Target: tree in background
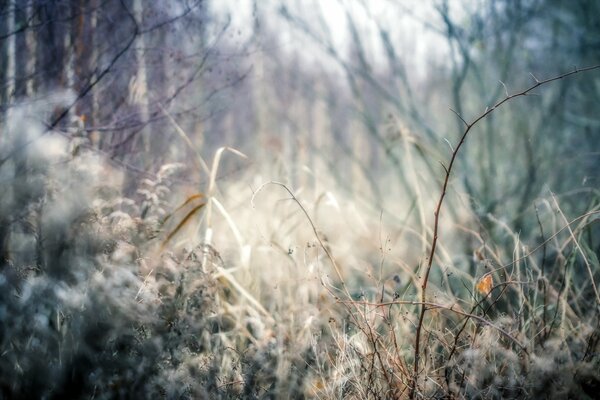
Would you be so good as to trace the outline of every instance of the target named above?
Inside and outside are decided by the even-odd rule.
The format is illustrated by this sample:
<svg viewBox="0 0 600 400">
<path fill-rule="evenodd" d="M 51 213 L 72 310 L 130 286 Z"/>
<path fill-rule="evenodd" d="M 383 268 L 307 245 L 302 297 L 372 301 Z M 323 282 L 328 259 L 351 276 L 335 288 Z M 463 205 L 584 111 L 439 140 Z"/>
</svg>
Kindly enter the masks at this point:
<svg viewBox="0 0 600 400">
<path fill-rule="evenodd" d="M 199 80 L 217 61 L 215 47 L 227 30 L 227 25 L 216 28 L 211 43 L 207 43 L 206 29 L 209 20 L 205 1 L 148 2 L 137 0 L 116 0 L 107 2 L 92 0 L 38 0 L 8 1 L 0 3 L 0 50 L 2 54 L 0 65 L 0 93 L 2 117 L 18 103 L 66 89 L 71 89 L 76 97 L 71 104 L 43 117 L 49 129 L 61 129 L 67 136 L 75 133 L 89 138 L 91 145 L 122 164 L 129 171 L 157 168 L 175 149 L 169 146 L 173 126 L 166 123 L 166 113 L 170 113 L 184 126 L 194 126 L 195 122 L 209 117 L 202 103 L 210 95 Z M 139 154 L 148 151 L 160 158 L 145 157 Z"/>
</svg>

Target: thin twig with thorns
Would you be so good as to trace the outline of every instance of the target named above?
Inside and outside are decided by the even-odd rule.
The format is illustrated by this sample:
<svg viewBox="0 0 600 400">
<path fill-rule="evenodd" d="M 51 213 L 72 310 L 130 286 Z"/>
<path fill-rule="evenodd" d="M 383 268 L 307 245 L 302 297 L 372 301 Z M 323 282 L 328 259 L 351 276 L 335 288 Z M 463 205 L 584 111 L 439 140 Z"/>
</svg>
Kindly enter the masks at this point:
<svg viewBox="0 0 600 400">
<path fill-rule="evenodd" d="M 445 169 L 445 176 L 440 195 L 434 213 L 433 237 L 425 271 L 421 286 L 421 296 L 419 320 L 416 328 L 414 352 L 414 359 L 413 378 L 411 385 L 410 398 L 414 399 L 417 393 L 419 377 L 419 364 L 421 353 L 421 333 L 423 329 L 424 318 L 427 311 L 432 306 L 426 301 L 427 297 L 427 288 L 435 254 L 439 235 L 439 219 L 440 213 L 447 191 L 451 174 L 459 152 L 472 128 L 502 105 L 518 97 L 530 95 L 533 91 L 539 87 L 554 81 L 560 80 L 575 74 L 600 69 L 600 64 L 588 67 L 582 68 L 576 68 L 569 72 L 550 78 L 543 80 L 538 80 L 532 73 L 531 75 L 536 83 L 526 89 L 511 95 L 508 95 L 491 107 L 485 109 L 485 111 L 475 118 L 472 122 L 468 123 L 461 115 L 453 111 L 465 125 L 465 129 L 462 134 L 458 143 L 451 155 L 450 161 L 448 165 Z"/>
</svg>

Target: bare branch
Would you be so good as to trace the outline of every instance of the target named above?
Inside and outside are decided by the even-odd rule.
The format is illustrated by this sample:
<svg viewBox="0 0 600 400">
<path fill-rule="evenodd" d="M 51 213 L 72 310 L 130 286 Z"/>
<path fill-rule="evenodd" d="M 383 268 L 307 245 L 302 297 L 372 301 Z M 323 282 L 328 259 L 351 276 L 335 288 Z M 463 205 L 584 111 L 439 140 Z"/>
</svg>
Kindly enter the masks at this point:
<svg viewBox="0 0 600 400">
<path fill-rule="evenodd" d="M 452 108 L 449 109 L 465 124 L 468 128 L 469 124 L 457 111 L 456 111 Z"/>
<path fill-rule="evenodd" d="M 410 398 L 415 398 L 418 383 L 419 373 L 419 362 L 421 350 L 420 345 L 421 335 L 423 328 L 424 319 L 427 309 L 427 288 L 437 245 L 439 234 L 439 229 L 440 213 L 447 191 L 451 173 L 459 152 L 472 128 L 479 122 L 485 118 L 498 108 L 510 100 L 527 95 L 540 86 L 559 80 L 578 73 L 600 69 L 600 64 L 583 68 L 578 68 L 566 73 L 540 81 L 536 79 L 536 83 L 528 88 L 512 95 L 506 97 L 498 102 L 490 108 L 488 108 L 467 125 L 456 148 L 452 154 L 445 176 L 444 181 L 434 214 L 433 237 L 425 271 L 421 286 L 421 308 L 419 318 L 416 329 L 415 341 L 413 378 L 411 388 Z"/>
<path fill-rule="evenodd" d="M 77 98 L 60 114 L 49 124 L 48 129 L 49 131 L 55 128 L 59 124 L 61 120 L 67 116 L 72 108 L 84 97 L 90 92 L 92 88 L 98 84 L 109 72 L 120 58 L 129 50 L 139 35 L 139 25 L 135 17 L 127 7 L 125 3 L 121 0 L 120 2 L 128 17 L 134 22 L 134 28 L 129 40 L 125 45 L 111 60 L 108 64 L 94 79 L 89 82 L 77 96 Z"/>
<path fill-rule="evenodd" d="M 448 139 L 446 138 L 444 138 L 444 139 L 448 145 L 452 152 L 454 152 L 454 149 L 452 145 Z"/>
<path fill-rule="evenodd" d="M 280 182 L 270 181 L 261 185 L 252 195 L 251 202 L 252 207 L 254 207 L 254 199 L 263 188 L 268 185 L 274 185 L 282 187 L 291 197 L 292 200 L 296 203 L 307 218 L 320 247 L 322 248 L 330 261 L 344 289 L 345 294 L 350 298 L 352 298 L 347 288 L 340 269 L 330 250 L 323 242 L 312 219 L 305 208 L 289 188 L 288 186 Z"/>
<path fill-rule="evenodd" d="M 452 306 L 447 306 L 442 304 L 430 302 L 424 302 L 405 300 L 398 300 L 387 302 L 375 303 L 364 301 L 352 301 L 353 304 L 380 307 L 395 305 L 419 305 L 423 307 L 427 307 L 429 309 L 440 309 L 444 310 L 473 319 L 496 330 L 514 343 L 527 354 L 529 354 L 526 346 L 505 330 L 483 317 L 457 309 Z"/>
<path fill-rule="evenodd" d="M 506 97 L 510 97 L 509 96 L 508 90 L 506 85 L 503 81 L 499 80 L 499 81 L 504 88 L 505 89 L 505 93 Z"/>
<path fill-rule="evenodd" d="M 537 84 L 538 83 L 541 82 L 535 77 L 533 73 L 530 73 L 530 77 L 531 76 Z"/>
<path fill-rule="evenodd" d="M 448 171 L 447 167 L 442 163 L 444 162 L 438 161 L 445 171 L 447 175 Z"/>
</svg>

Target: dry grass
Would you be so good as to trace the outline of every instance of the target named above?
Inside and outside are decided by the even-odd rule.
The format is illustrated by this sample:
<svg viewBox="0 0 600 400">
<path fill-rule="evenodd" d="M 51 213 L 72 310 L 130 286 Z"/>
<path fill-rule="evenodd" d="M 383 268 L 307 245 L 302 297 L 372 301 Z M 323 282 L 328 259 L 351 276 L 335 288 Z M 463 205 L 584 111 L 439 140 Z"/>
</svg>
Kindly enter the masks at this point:
<svg viewBox="0 0 600 400">
<path fill-rule="evenodd" d="M 210 164 L 197 157 L 209 178 L 206 187 L 191 189 L 175 185 L 177 175 L 187 172 L 181 164 L 164 165 L 154 178 L 141 181 L 135 198 L 125 198 L 115 189 L 121 177 L 88 150 L 72 151 L 72 143 L 29 125 L 12 127 L 3 144 L 0 170 L 4 191 L 0 205 L 2 257 L 0 275 L 0 397 L 11 398 L 454 398 L 593 398 L 600 385 L 598 283 L 599 274 L 597 224 L 600 207 L 598 192 L 588 192 L 586 212 L 569 216 L 573 197 L 542 193 L 529 215 L 530 235 L 522 235 L 497 216 L 471 213 L 459 180 L 452 180 L 452 166 L 446 167 L 444 212 L 434 215 L 439 177 L 418 171 L 439 154 L 404 129 L 403 167 L 411 174 L 403 185 L 386 185 L 384 204 L 373 205 L 347 195 L 331 183 L 331 176 L 305 171 L 307 185 L 296 187 L 259 177 L 263 165 L 255 165 L 233 180 L 221 182 L 215 176 L 224 157 L 244 156 L 233 149 L 220 149 Z M 28 130 L 31 141 L 46 145 L 24 146 L 18 129 Z M 286 175 L 269 177 L 285 182 Z M 432 239 L 440 237 L 432 250 Z"/>
</svg>

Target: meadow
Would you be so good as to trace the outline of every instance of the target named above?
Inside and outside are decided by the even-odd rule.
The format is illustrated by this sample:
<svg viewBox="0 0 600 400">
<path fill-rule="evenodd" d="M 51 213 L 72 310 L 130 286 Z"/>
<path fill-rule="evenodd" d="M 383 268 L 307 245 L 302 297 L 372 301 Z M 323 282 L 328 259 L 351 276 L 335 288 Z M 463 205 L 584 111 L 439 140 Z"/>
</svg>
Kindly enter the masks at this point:
<svg viewBox="0 0 600 400">
<path fill-rule="evenodd" d="M 275 4 L 280 20 L 314 46 L 294 53 L 277 41 L 277 23 L 252 28 L 260 43 L 235 47 L 237 32 L 228 22 L 222 27 L 201 2 L 172 18 L 168 9 L 124 1 L 82 6 L 79 21 L 92 27 L 96 45 L 88 55 L 79 44 L 89 28 L 64 30 L 67 19 L 48 17 L 65 39 L 64 71 L 56 72 L 43 65 L 46 25 L 28 25 L 0 38 L 9 63 L 0 65 L 2 82 L 0 128 L 0 399 L 272 399 L 408 399 L 596 398 L 600 387 L 600 208 L 597 117 L 600 71 L 591 46 L 574 56 L 558 34 L 553 39 L 552 63 L 543 59 L 546 27 L 567 15 L 589 22 L 589 13 L 559 2 L 565 9 L 528 20 L 510 13 L 541 11 L 546 2 L 532 2 L 525 8 L 497 10 L 491 3 L 458 18 L 436 2 L 452 66 L 435 64 L 419 79 L 413 59 L 405 62 L 381 19 L 375 27 L 384 49 L 370 54 L 361 18 L 347 5 L 348 30 L 355 46 L 347 54 L 324 41 L 288 2 Z M 7 2 L 0 15 L 13 28 L 27 15 L 39 23 L 36 8 Z M 306 51 L 329 56 L 333 63 L 306 67 Z M 200 21 L 207 39 L 178 43 Z M 158 60 L 153 48 L 178 50 Z M 125 21 L 111 32 L 108 14 Z M 51 78 L 73 85 L 42 87 Z M 102 48 L 101 29 L 106 29 L 109 46 Z M 386 56 L 386 68 L 368 59 Z M 126 22 L 131 24 L 132 42 L 126 42 Z M 219 41 L 231 32 L 233 42 Z M 99 61 L 94 70 L 87 58 Z"/>
</svg>

